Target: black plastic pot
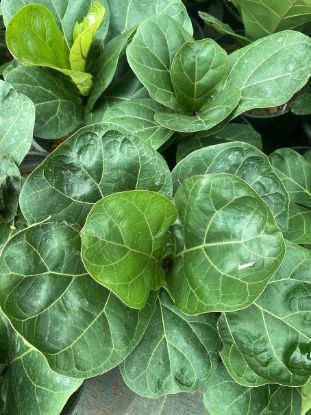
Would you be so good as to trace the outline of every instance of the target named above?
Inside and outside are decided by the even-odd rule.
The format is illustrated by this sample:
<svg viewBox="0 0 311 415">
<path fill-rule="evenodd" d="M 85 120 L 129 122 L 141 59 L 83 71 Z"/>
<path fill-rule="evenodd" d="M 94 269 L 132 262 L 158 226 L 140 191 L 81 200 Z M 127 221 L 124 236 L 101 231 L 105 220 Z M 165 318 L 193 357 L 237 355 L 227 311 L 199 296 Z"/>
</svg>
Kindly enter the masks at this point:
<svg viewBox="0 0 311 415">
<path fill-rule="evenodd" d="M 227 0 L 222 0 L 224 11 L 224 15 L 223 20 L 224 22 L 229 24 L 234 30 L 244 30 L 244 26 L 241 17 L 234 6 Z"/>
</svg>

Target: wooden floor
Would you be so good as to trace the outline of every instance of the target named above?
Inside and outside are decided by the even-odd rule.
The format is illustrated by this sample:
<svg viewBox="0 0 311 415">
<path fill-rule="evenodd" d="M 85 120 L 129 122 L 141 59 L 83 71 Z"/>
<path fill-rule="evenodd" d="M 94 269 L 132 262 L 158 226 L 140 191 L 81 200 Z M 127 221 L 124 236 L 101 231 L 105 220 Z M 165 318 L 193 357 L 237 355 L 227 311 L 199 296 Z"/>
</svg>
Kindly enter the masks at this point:
<svg viewBox="0 0 311 415">
<path fill-rule="evenodd" d="M 102 376 L 87 380 L 85 382 L 82 394 L 78 404 L 72 415 L 209 415 L 203 405 L 201 393 L 172 395 L 167 397 L 154 400 L 140 397 L 128 389 L 124 383 L 118 369 L 115 369 Z"/>
</svg>

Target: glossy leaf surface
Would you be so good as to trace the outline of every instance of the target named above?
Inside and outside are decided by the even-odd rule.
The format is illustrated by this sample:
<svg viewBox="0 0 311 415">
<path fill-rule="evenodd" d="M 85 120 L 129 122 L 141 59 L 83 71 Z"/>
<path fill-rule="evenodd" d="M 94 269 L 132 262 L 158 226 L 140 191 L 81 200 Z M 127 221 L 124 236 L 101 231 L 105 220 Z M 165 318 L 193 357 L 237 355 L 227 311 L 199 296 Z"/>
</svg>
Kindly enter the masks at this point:
<svg viewBox="0 0 311 415">
<path fill-rule="evenodd" d="M 269 208 L 251 187 L 242 180 L 229 174 L 212 174 L 205 176 L 194 176 L 185 181 L 179 188 L 175 196 L 175 201 L 180 222 L 175 225 L 174 234 L 177 240 L 176 254 L 174 266 L 167 279 L 168 289 L 178 307 L 187 314 L 198 314 L 213 311 L 232 311 L 244 308 L 253 302 L 263 290 L 281 263 L 284 255 L 284 242 L 280 231 Z"/>
<path fill-rule="evenodd" d="M 53 152 L 30 176 L 26 181 L 21 194 L 20 205 L 24 216 L 29 223 L 35 223 L 45 219 L 50 216 L 56 221 L 66 221 L 80 228 L 84 225 L 85 219 L 93 204 L 103 197 L 113 193 L 128 190 L 148 190 L 155 191 L 170 197 L 172 193 L 172 181 L 169 170 L 163 158 L 141 140 L 124 135 L 123 131 L 114 127 L 97 125 L 81 129 Z"/>
<path fill-rule="evenodd" d="M 301 155 L 295 151 L 290 149 L 281 149 L 276 151 L 269 156 L 272 164 L 283 183 L 289 195 L 290 202 L 289 211 L 289 227 L 286 238 L 299 244 L 311 244 L 311 163 Z"/>
<path fill-rule="evenodd" d="M 27 228 L 13 236 L 3 249 L 0 261 L 0 298 L 1 308 L 14 327 L 27 341 L 44 354 L 52 370 L 64 375 L 77 378 L 83 378 L 97 375 L 107 371 L 116 366 L 130 353 L 140 340 L 150 320 L 154 307 L 154 298 L 150 299 L 145 309 L 140 311 L 128 309 L 107 290 L 99 285 L 86 273 L 80 258 L 81 243 L 79 233 L 65 224 L 46 223 Z"/>
<path fill-rule="evenodd" d="M 62 137 L 70 133 L 79 127 L 83 122 L 82 105 L 74 87 L 70 81 L 64 77 L 62 77 L 47 69 L 32 67 L 19 66 L 10 71 L 6 77 L 6 81 L 10 82 L 14 86 L 15 90 L 28 96 L 35 105 L 36 118 L 35 121 L 34 136 L 47 139 L 54 139 Z"/>
<path fill-rule="evenodd" d="M 213 314 L 191 317 L 181 313 L 174 305 L 166 292 L 162 290 L 161 294 L 158 296 L 155 311 L 143 338 L 136 348 L 121 366 L 121 371 L 124 381 L 133 391 L 142 396 L 153 398 L 184 391 L 191 392 L 200 388 L 216 367 L 217 363 L 220 344 L 216 327 L 217 317 Z"/>
<path fill-rule="evenodd" d="M 105 9 L 99 1 L 95 1 L 92 5 L 88 13 L 85 17 L 81 23 L 77 21 L 74 27 L 73 38 L 74 42 L 70 50 L 69 58 L 71 69 L 82 72 L 86 72 L 86 65 L 87 59 L 92 43 L 99 28 L 104 18 L 105 13 Z"/>
<path fill-rule="evenodd" d="M 161 104 L 170 108 L 177 108 L 179 107 L 172 84 L 170 74 L 170 70 L 173 59 L 179 48 L 187 41 L 192 40 L 191 35 L 187 32 L 172 18 L 164 14 L 147 19 L 139 25 L 131 43 L 127 49 L 127 55 L 128 61 L 132 69 L 138 78 L 147 89 L 151 97 Z"/>
<path fill-rule="evenodd" d="M 252 145 L 262 151 L 262 142 L 260 134 L 250 125 L 239 123 L 230 123 L 215 133 L 199 132 L 190 137 L 186 137 L 179 143 L 176 154 L 177 163 L 194 151 L 212 145 L 236 141 L 245 142 Z"/>
<path fill-rule="evenodd" d="M 19 194 L 22 186 L 20 173 L 18 168 L 11 158 L 4 155 L 0 155 L 0 222 L 10 223 L 14 218 L 17 210 Z"/>
<path fill-rule="evenodd" d="M 204 402 L 206 407 L 211 415 L 256 415 L 267 415 L 271 414 L 294 415 L 301 415 L 301 397 L 300 390 L 296 388 L 289 388 L 277 385 L 270 385 L 254 388 L 242 386 L 235 382 L 230 376 L 223 365 L 220 364 L 217 369 L 207 381 L 205 385 Z"/>
<path fill-rule="evenodd" d="M 255 386 L 271 383 L 277 383 L 290 386 L 297 386 L 305 384 L 311 375 L 310 352 L 311 342 L 310 321 L 311 317 L 310 298 L 311 281 L 310 277 L 311 255 L 310 251 L 287 242 L 285 258 L 281 266 L 260 297 L 249 307 L 245 310 L 226 314 L 219 319 L 219 330 L 224 346 L 221 356 L 231 376 L 239 383 L 250 386 Z"/>
<path fill-rule="evenodd" d="M 163 107 L 155 101 L 151 99 L 139 99 L 135 100 L 126 100 L 112 106 L 104 112 L 102 119 L 96 118 L 96 122 L 104 122 L 121 127 L 146 143 L 156 150 L 160 147 L 172 136 L 173 132 L 158 125 L 154 120 L 154 116 L 157 111 L 161 111 Z"/>
<path fill-rule="evenodd" d="M 34 415 L 58 415 L 61 411 L 69 397 L 76 391 L 81 384 L 81 381 L 62 376 L 57 374 L 50 369 L 43 355 L 26 345 L 22 338 L 15 333 L 11 328 L 3 322 L 0 314 L 0 331 L 1 335 L 0 346 L 0 352 L 6 354 L 0 356 L 0 360 L 5 357 L 6 362 L 5 371 L 2 378 L 0 373 L 0 415 L 12 414 L 23 415 L 27 413 Z M 3 335 L 7 336 L 4 342 Z"/>
<path fill-rule="evenodd" d="M 10 156 L 19 165 L 30 149 L 33 136 L 33 131 L 35 119 L 35 109 L 34 105 L 30 99 L 24 95 L 16 92 L 10 84 L 0 80 L 0 154 Z"/>
<path fill-rule="evenodd" d="M 227 75 L 228 71 L 228 58 L 226 52 L 217 43 L 210 39 L 204 39 L 198 41 L 186 42 L 180 48 L 173 59 L 170 71 L 172 84 L 178 101 L 181 107 L 192 113 L 199 111 L 207 100 L 207 98 L 224 79 Z"/>
<path fill-rule="evenodd" d="M 207 147 L 193 152 L 176 165 L 172 173 L 175 192 L 183 181 L 184 182 L 187 178 L 197 175 L 204 175 L 214 173 L 228 173 L 239 177 L 251 186 L 270 208 L 276 221 L 282 230 L 286 233 L 288 226 L 288 209 L 289 201 L 286 189 L 270 164 L 267 156 L 256 148 L 246 143 L 237 142 L 235 143 L 226 143 Z"/>
<path fill-rule="evenodd" d="M 288 102 L 296 92 L 300 90 L 307 82 L 309 78 L 311 69 L 311 39 L 303 34 L 292 31 L 284 31 L 258 40 L 247 46 L 232 53 L 229 58 L 230 66 L 228 81 L 228 86 L 231 85 L 241 90 L 241 100 L 232 118 L 250 109 L 272 107 L 284 104 Z"/>
<path fill-rule="evenodd" d="M 82 241 L 82 259 L 89 274 L 98 282 L 110 290 L 129 307 L 140 309 L 144 307 L 151 291 L 159 289 L 164 283 L 165 274 L 162 265 L 162 259 L 164 258 L 169 229 L 176 219 L 177 213 L 173 203 L 168 199 L 154 192 L 142 191 L 129 191 L 108 196 L 97 202 L 90 212 L 81 233 Z"/>
</svg>

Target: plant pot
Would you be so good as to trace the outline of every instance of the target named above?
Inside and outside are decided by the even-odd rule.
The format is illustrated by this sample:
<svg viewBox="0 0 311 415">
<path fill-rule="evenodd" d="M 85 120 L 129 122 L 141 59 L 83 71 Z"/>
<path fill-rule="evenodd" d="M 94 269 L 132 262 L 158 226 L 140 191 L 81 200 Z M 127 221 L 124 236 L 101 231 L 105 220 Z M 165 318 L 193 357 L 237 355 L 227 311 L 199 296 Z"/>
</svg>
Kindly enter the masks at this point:
<svg viewBox="0 0 311 415">
<path fill-rule="evenodd" d="M 83 382 L 79 389 L 72 395 L 71 396 L 64 407 L 60 415 L 72 415 L 79 402 L 83 391 L 84 385 L 84 383 Z"/>
<path fill-rule="evenodd" d="M 304 133 L 304 144 L 310 148 L 311 148 L 311 116 L 309 115 L 301 117 L 302 128 Z"/>
<path fill-rule="evenodd" d="M 227 0 L 222 0 L 224 11 L 224 16 L 223 20 L 224 22 L 229 24 L 234 30 L 244 30 L 244 27 L 243 22 L 241 17 L 234 6 Z"/>
<path fill-rule="evenodd" d="M 198 415 L 208 415 L 208 411 L 205 408 L 202 399 L 202 392 L 188 393 L 182 393 L 175 395 L 169 395 L 156 399 L 151 399 L 139 396 L 130 390 L 126 385 L 123 380 L 119 370 L 116 368 L 101 376 L 85 381 L 83 396 L 72 415 L 83 415 L 87 414 L 94 415 L 174 415 L 187 415 L 191 414 Z"/>
</svg>

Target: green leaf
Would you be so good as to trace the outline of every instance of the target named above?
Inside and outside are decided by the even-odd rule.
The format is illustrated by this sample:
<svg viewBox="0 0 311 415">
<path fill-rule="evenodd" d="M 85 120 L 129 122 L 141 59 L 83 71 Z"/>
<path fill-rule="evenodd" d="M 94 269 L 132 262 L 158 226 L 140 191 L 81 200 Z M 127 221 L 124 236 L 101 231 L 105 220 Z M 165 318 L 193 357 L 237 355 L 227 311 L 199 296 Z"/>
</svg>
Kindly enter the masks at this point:
<svg viewBox="0 0 311 415">
<path fill-rule="evenodd" d="M 76 93 L 75 88 L 69 80 L 56 74 L 49 70 L 42 68 L 20 66 L 10 71 L 5 79 L 12 84 L 17 91 L 24 94 L 30 98 L 35 105 L 36 116 L 35 123 L 34 136 L 47 139 L 56 139 L 65 136 L 78 128 L 83 123 L 82 104 L 80 98 Z"/>
<path fill-rule="evenodd" d="M 73 33 L 75 24 L 77 20 L 82 20 L 87 14 L 92 4 L 93 0 L 83 0 L 83 2 L 78 2 L 74 0 L 3 0 L 1 2 L 3 13 L 4 22 L 7 27 L 10 20 L 17 12 L 21 8 L 28 4 L 40 4 L 46 6 L 51 11 L 58 26 L 63 33 L 68 47 L 70 48 L 73 42 Z M 102 43 L 106 36 L 109 24 L 109 12 L 106 0 L 98 0 L 106 10 L 105 18 L 100 28 L 96 34 L 95 43 Z"/>
<path fill-rule="evenodd" d="M 177 307 L 187 314 L 197 314 L 214 311 L 233 311 L 244 308 L 253 302 L 263 290 L 281 263 L 284 255 L 284 242 L 280 231 L 269 208 L 251 187 L 239 178 L 228 174 L 210 174 L 206 176 L 194 176 L 185 181 L 179 188 L 175 196 L 175 201 L 180 222 L 175 225 L 174 233 L 177 240 L 177 246 L 174 266 L 167 279 L 168 289 Z"/>
<path fill-rule="evenodd" d="M 276 32 L 289 29 L 298 30 L 304 25 L 311 22 L 311 3 L 307 0 L 275 0 L 272 2 L 268 2 L 264 0 L 235 0 L 235 4 L 239 8 L 245 30 L 246 36 L 254 40 Z"/>
<path fill-rule="evenodd" d="M 143 338 L 136 348 L 121 365 L 121 373 L 126 384 L 136 393 L 144 397 L 155 398 L 169 394 L 173 394 L 184 391 L 191 392 L 200 388 L 206 381 L 217 366 L 220 344 L 216 327 L 217 317 L 213 314 L 191 317 L 180 312 L 163 289 L 158 296 L 155 311 Z"/>
<path fill-rule="evenodd" d="M 136 26 L 145 19 L 156 15 L 161 14 L 169 16 L 179 23 L 182 27 L 192 35 L 192 25 L 186 9 L 181 0 L 154 0 L 146 2 L 142 2 L 141 0 L 124 0 L 122 3 L 122 7 L 114 0 L 108 0 L 108 4 L 111 15 L 111 19 L 109 31 L 111 37 L 115 37 L 121 33 Z"/>
<path fill-rule="evenodd" d="M 4 222 L 8 223 L 12 222 L 17 212 L 19 195 L 21 188 L 21 176 L 18 168 L 11 158 L 5 155 L 0 155 L 0 222 Z"/>
<path fill-rule="evenodd" d="M 5 154 L 10 156 L 19 165 L 30 149 L 33 136 L 33 131 L 35 119 L 35 109 L 34 105 L 30 99 L 22 94 L 17 93 L 10 84 L 0 80 L 0 154 L 3 155 Z"/>
<path fill-rule="evenodd" d="M 130 136 L 118 128 L 104 125 L 98 125 L 81 129 L 56 149 L 27 179 L 21 193 L 20 202 L 21 210 L 28 223 L 36 223 L 45 219 L 49 216 L 56 221 L 66 221 L 80 228 L 84 225 L 85 219 L 93 204 L 106 195 L 126 190 L 152 190 L 171 197 L 172 193 L 172 181 L 170 172 L 162 156 L 138 139 Z"/>
<path fill-rule="evenodd" d="M 13 229 L 9 224 L 5 223 L 0 223 L 0 255 L 5 245 L 12 235 L 14 231 L 14 227 Z"/>
<path fill-rule="evenodd" d="M 81 244 L 79 232 L 64 224 L 45 223 L 30 227 L 14 235 L 4 247 L 0 260 L 0 304 L 3 311 L 13 326 L 25 339 L 45 356 L 51 369 L 61 374 L 76 378 L 83 378 L 97 375 L 107 371 L 116 366 L 134 349 L 140 340 L 148 324 L 155 306 L 155 298 L 151 297 L 144 310 L 138 311 L 127 308 L 107 290 L 99 285 L 86 273 L 80 257 Z"/>
<path fill-rule="evenodd" d="M 291 107 L 291 111 L 295 114 L 298 115 L 307 115 L 311 114 L 311 93 L 303 93 L 298 96 Z"/>
<path fill-rule="evenodd" d="M 261 415 L 277 414 L 288 415 L 301 415 L 301 395 L 299 389 L 293 388 L 289 388 L 277 385 L 268 385 L 254 388 L 242 386 L 236 383 L 230 376 L 223 365 L 220 363 L 217 369 L 207 381 L 205 385 L 204 399 L 204 403 L 210 415 L 248 415 L 252 414 Z"/>
<path fill-rule="evenodd" d="M 285 104 L 306 84 L 309 78 L 311 70 L 311 39 L 301 33 L 290 31 L 285 31 L 262 38 L 243 48 L 236 51 L 229 55 L 230 67 L 227 87 L 232 86 L 241 90 L 241 100 L 237 108 L 231 117 L 231 119 L 246 111 L 251 109 L 272 107 Z"/>
<path fill-rule="evenodd" d="M 239 383 L 249 386 L 255 386 L 273 383 L 290 386 L 304 385 L 308 380 L 311 374 L 311 362 L 310 357 L 311 337 L 310 324 L 311 316 L 309 303 L 311 288 L 310 270 L 311 264 L 311 252 L 287 241 L 284 261 L 272 280 L 268 284 L 262 295 L 249 307 L 245 310 L 223 315 L 219 321 L 219 330 L 224 346 L 221 356 L 231 376 Z"/>
<path fill-rule="evenodd" d="M 214 173 L 228 173 L 236 176 L 242 179 L 252 187 L 262 199 L 270 208 L 276 221 L 282 230 L 286 232 L 288 228 L 288 210 L 289 200 L 287 192 L 281 181 L 271 165 L 267 156 L 259 150 L 246 143 L 236 142 L 215 145 L 194 151 L 179 163 L 177 164 L 172 173 L 173 182 L 175 191 L 187 178 L 197 175 L 204 175 Z"/>
<path fill-rule="evenodd" d="M 276 151 L 269 156 L 272 164 L 283 183 L 289 195 L 290 202 L 289 211 L 289 228 L 286 234 L 286 238 L 299 244 L 311 244 L 311 163 L 307 161 L 304 157 L 295 151 L 290 149 L 281 149 Z"/>
<path fill-rule="evenodd" d="M 110 41 L 105 47 L 104 50 L 98 58 L 94 63 L 94 85 L 89 96 L 86 108 L 86 112 L 91 111 L 99 97 L 103 94 L 110 84 L 116 72 L 118 63 L 121 55 L 124 51 L 131 37 L 135 30 L 135 29 L 129 29 Z"/>
<path fill-rule="evenodd" d="M 179 107 L 171 80 L 170 70 L 173 59 L 180 47 L 187 41 L 192 40 L 191 35 L 171 17 L 163 14 L 147 19 L 140 24 L 134 37 L 127 49 L 127 55 L 128 61 L 132 69 L 138 78 L 147 89 L 151 97 L 161 104 L 170 108 L 177 108 Z"/>
<path fill-rule="evenodd" d="M 165 272 L 161 262 L 164 258 L 169 229 L 176 219 L 176 209 L 170 200 L 154 192 L 144 191 L 129 191 L 108 196 L 97 202 L 90 212 L 81 233 L 82 241 L 82 259 L 89 274 L 98 282 L 110 290 L 129 307 L 140 309 L 144 307 L 151 291 L 159 289 L 164 284 Z"/>
<path fill-rule="evenodd" d="M 301 415 L 303 415 L 307 414 L 308 411 L 311 410 L 311 377 L 308 382 L 303 386 L 302 391 L 302 408 Z"/>
<path fill-rule="evenodd" d="M 6 41 L 9 49 L 13 56 L 26 66 L 38 66 L 49 67 L 69 76 L 76 85 L 82 95 L 88 95 L 92 85 L 92 77 L 90 74 L 72 70 L 70 66 L 69 55 L 69 48 L 62 33 L 55 22 L 52 12 L 47 8 L 39 4 L 29 4 L 20 9 L 12 18 L 7 26 L 6 35 Z"/>
<path fill-rule="evenodd" d="M 7 339 L 5 352 L 7 363 L 0 387 L 0 414 L 11 414 L 22 415 L 26 414 L 39 415 L 43 414 L 48 415 L 58 415 L 61 411 L 69 397 L 78 389 L 82 382 L 81 381 L 58 375 L 50 369 L 43 355 L 26 344 L 22 338 L 15 333 L 9 325 L 5 325 L 0 316 L 0 333 L 6 333 Z"/>
<path fill-rule="evenodd" d="M 93 41 L 96 33 L 98 30 L 104 18 L 105 12 L 105 8 L 96 0 L 92 5 L 88 13 L 85 17 L 84 20 L 80 23 L 77 21 L 74 27 L 74 32 L 73 37 L 74 42 L 72 48 L 71 46 L 69 57 L 71 68 L 76 71 L 85 72 L 86 70 L 86 61 Z"/>
<path fill-rule="evenodd" d="M 214 16 L 208 13 L 203 12 L 199 12 L 199 15 L 207 25 L 213 28 L 214 30 L 223 35 L 228 35 L 232 37 L 239 43 L 242 45 L 250 44 L 248 43 L 252 42 L 248 38 L 237 33 L 226 23 L 223 22 Z"/>
<path fill-rule="evenodd" d="M 203 40 L 187 42 L 183 44 L 177 52 L 172 62 L 171 69 L 171 79 L 177 100 L 184 109 L 192 113 L 199 111 L 206 102 L 208 97 L 225 78 L 228 72 L 228 58 L 226 53 L 217 43 L 210 39 L 203 39 Z"/>
<path fill-rule="evenodd" d="M 101 119 L 97 118 L 95 122 L 103 122 L 118 126 L 124 129 L 137 137 L 156 150 L 166 143 L 172 135 L 173 132 L 158 125 L 154 120 L 154 116 L 157 111 L 161 111 L 163 107 L 155 101 L 151 99 L 138 99 L 123 101 L 110 106 L 104 113 Z"/>
<path fill-rule="evenodd" d="M 198 114 L 193 116 L 176 113 L 156 113 L 155 118 L 156 122 L 157 122 L 164 127 L 178 132 L 191 133 L 199 131 L 206 131 L 214 127 L 222 122 L 232 113 L 237 106 L 240 100 L 240 94 L 239 90 L 233 87 L 234 88 L 226 88 L 221 90 L 216 93 L 209 96 L 207 101 Z"/>
<path fill-rule="evenodd" d="M 212 145 L 237 141 L 244 142 L 252 145 L 262 151 L 262 142 L 260 134 L 250 125 L 239 123 L 229 123 L 218 131 L 214 133 L 200 132 L 193 134 L 193 136 L 184 138 L 178 145 L 176 156 L 177 162 L 179 162 L 193 151 Z"/>
</svg>

